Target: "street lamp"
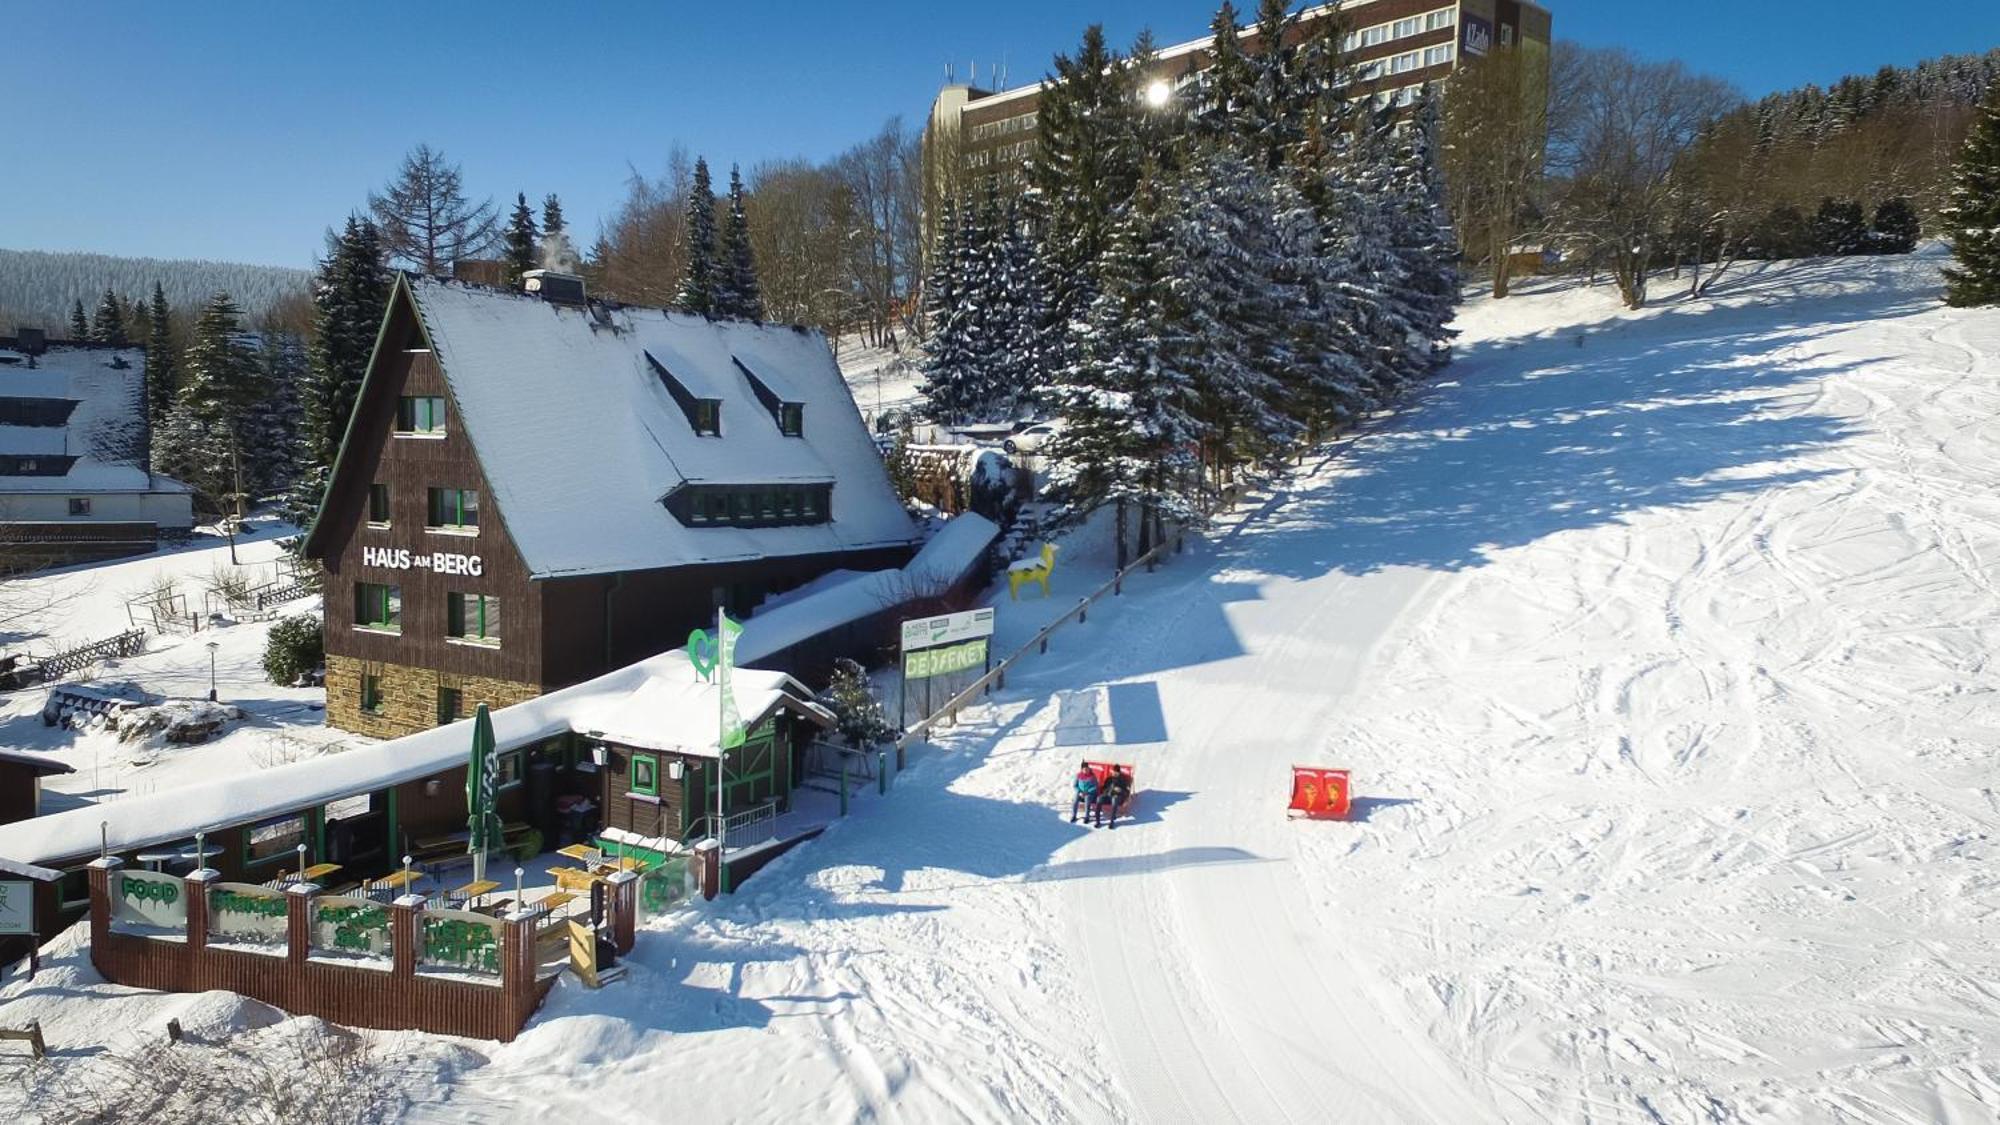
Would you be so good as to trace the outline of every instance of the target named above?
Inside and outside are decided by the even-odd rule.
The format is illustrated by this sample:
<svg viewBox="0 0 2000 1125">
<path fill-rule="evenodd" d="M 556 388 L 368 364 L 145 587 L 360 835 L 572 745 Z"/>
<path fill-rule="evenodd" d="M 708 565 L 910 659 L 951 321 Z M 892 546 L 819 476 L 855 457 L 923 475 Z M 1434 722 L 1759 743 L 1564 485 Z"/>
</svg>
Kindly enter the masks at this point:
<svg viewBox="0 0 2000 1125">
<path fill-rule="evenodd" d="M 219 647 L 219 642 L 211 641 L 206 644 L 211 660 L 211 684 L 207 699 L 212 703 L 217 701 L 218 697 L 216 682 L 216 654 Z"/>
</svg>

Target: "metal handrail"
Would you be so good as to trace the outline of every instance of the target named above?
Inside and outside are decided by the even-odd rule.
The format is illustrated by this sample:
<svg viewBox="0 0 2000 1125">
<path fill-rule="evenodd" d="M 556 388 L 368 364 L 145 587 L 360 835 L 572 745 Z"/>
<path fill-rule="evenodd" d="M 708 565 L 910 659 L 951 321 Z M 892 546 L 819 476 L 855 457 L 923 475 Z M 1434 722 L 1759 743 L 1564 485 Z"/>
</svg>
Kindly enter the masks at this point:
<svg viewBox="0 0 2000 1125">
<path fill-rule="evenodd" d="M 933 712 L 904 732 L 894 743 L 899 771 L 906 765 L 906 750 L 909 745 L 923 739 L 943 721 L 956 722 L 957 712 L 992 687 L 1003 687 L 1007 671 L 1035 650 L 1036 654 L 1046 654 L 1049 636 L 1071 620 L 1086 621 L 1089 606 L 1107 593 L 1122 594 L 1122 582 L 1142 567 L 1151 568 L 1171 545 L 1178 554 L 1184 545 L 1186 526 L 1176 526 L 1171 542 L 1165 537 L 1149 551 L 1118 572 L 1108 581 L 1040 631 L 1032 639 Z M 1221 491 L 1228 497 L 1226 510 L 1233 510 L 1244 494 L 1257 482 L 1245 476 Z"/>
</svg>

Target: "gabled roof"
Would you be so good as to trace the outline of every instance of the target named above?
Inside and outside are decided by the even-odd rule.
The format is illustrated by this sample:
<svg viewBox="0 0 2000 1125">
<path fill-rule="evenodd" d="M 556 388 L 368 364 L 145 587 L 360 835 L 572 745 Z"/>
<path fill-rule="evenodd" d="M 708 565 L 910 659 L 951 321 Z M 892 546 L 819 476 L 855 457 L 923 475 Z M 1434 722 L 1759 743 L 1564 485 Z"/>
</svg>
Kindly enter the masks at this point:
<svg viewBox="0 0 2000 1125">
<path fill-rule="evenodd" d="M 75 458 L 63 475 L 0 475 L 0 492 L 104 493 L 108 492 L 187 491 L 183 484 L 149 473 L 143 462 L 145 351 L 136 347 L 115 348 L 106 345 L 52 343 L 32 358 L 12 348 L 0 347 L 0 399 L 27 400 L 61 424 L 34 425 L 0 423 L 0 456 Z"/>
<path fill-rule="evenodd" d="M 411 300 L 508 532 L 533 577 L 559 577 L 909 545 L 917 538 L 823 336 L 809 330 L 642 308 L 577 307 L 510 292 L 406 275 L 398 280 L 396 299 Z M 660 501 L 689 484 L 795 484 L 832 482 L 831 523 L 751 529 L 683 526 Z M 747 367 L 804 404 L 804 436 L 787 438 L 743 371 Z M 697 436 L 667 377 L 688 396 L 721 401 L 721 436 Z"/>
</svg>

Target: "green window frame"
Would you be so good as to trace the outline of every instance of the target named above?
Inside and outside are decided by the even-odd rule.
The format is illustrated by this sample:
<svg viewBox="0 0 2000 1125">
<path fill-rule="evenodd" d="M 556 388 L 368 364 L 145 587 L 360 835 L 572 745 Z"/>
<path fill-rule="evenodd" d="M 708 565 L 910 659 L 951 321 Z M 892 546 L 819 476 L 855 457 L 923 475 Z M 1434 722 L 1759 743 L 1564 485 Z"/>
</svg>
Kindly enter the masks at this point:
<svg viewBox="0 0 2000 1125">
<path fill-rule="evenodd" d="M 499 599 L 492 595 L 452 591 L 447 594 L 447 635 L 454 639 L 486 644 L 497 645 L 501 639 Z"/>
<path fill-rule="evenodd" d="M 356 584 L 355 625 L 360 628 L 397 633 L 401 631 L 402 598 L 400 585 L 361 582 Z"/>
<path fill-rule="evenodd" d="M 428 489 L 427 530 L 476 531 L 479 523 L 480 494 L 474 489 L 433 487 Z"/>
<path fill-rule="evenodd" d="M 391 512 L 389 486 L 385 483 L 370 484 L 369 493 L 368 522 L 374 525 L 385 527 L 391 524 Z"/>
<path fill-rule="evenodd" d="M 360 688 L 360 709 L 362 713 L 370 715 L 381 715 L 385 709 L 380 675 L 365 672 L 361 677 Z"/>
<path fill-rule="evenodd" d="M 402 396 L 398 403 L 396 432 L 400 434 L 442 435 L 446 432 L 445 401 L 442 396 Z"/>
<path fill-rule="evenodd" d="M 631 794 L 659 797 L 660 768 L 659 756 L 652 754 L 631 753 L 628 763 L 628 789 Z"/>
</svg>

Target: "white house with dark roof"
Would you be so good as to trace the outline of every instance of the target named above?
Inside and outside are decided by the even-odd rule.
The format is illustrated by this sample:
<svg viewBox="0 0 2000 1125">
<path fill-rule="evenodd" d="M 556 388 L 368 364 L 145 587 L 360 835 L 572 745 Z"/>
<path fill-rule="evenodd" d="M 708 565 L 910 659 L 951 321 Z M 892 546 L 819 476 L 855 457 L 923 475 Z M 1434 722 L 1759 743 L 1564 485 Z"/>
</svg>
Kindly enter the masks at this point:
<svg viewBox="0 0 2000 1125">
<path fill-rule="evenodd" d="M 186 534 L 193 525 L 192 492 L 185 484 L 148 471 L 149 443 L 145 412 L 145 354 L 143 349 L 60 342 L 46 343 L 25 334 L 0 340 L 0 554 L 16 565 L 111 557 L 153 549 L 158 535 Z"/>
</svg>

